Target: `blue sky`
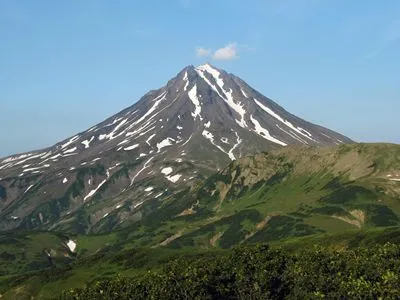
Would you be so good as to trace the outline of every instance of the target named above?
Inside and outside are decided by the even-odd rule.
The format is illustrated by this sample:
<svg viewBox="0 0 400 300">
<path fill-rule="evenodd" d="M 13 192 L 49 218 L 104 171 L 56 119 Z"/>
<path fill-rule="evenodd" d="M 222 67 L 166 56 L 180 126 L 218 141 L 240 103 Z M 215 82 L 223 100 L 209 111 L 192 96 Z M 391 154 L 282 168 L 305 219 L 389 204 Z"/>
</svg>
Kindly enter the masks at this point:
<svg viewBox="0 0 400 300">
<path fill-rule="evenodd" d="M 358 141 L 380 141 L 400 143 L 400 1 L 394 0 L 278 0 L 149 0 L 145 1 L 81 0 L 58 1 L 46 0 L 0 0 L 0 156 L 26 151 L 50 145 L 87 128 L 137 101 L 148 90 L 160 87 L 188 64 L 198 65 L 207 61 L 242 78 L 252 86 L 296 115 L 338 131 Z"/>
</svg>

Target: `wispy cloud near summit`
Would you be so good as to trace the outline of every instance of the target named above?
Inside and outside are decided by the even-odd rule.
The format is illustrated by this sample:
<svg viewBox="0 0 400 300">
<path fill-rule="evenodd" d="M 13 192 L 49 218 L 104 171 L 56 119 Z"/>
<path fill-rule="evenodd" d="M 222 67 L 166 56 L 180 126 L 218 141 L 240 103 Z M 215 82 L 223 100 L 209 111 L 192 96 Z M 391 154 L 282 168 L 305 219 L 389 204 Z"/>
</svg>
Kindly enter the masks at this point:
<svg viewBox="0 0 400 300">
<path fill-rule="evenodd" d="M 214 51 L 210 49 L 207 49 L 203 47 L 197 47 L 196 50 L 196 56 L 199 57 L 210 57 L 214 60 L 231 60 L 239 58 L 238 54 L 237 43 L 230 43 L 225 46 Z"/>
</svg>

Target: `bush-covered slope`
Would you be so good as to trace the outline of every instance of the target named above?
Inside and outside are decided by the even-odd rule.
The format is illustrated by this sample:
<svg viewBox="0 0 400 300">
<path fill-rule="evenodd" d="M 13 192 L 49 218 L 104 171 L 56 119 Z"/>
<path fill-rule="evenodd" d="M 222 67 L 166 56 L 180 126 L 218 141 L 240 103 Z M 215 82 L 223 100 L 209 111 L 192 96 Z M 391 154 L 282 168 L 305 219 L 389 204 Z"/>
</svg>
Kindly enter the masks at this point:
<svg viewBox="0 0 400 300">
<path fill-rule="evenodd" d="M 400 295 L 400 246 L 393 244 L 341 251 L 333 251 L 318 247 L 298 252 L 294 254 L 280 249 L 272 249 L 265 245 L 237 247 L 225 255 L 217 255 L 211 254 L 194 258 L 179 258 L 170 262 L 159 272 L 152 272 L 129 279 L 120 279 L 98 282 L 84 289 L 70 290 L 65 292 L 59 299 L 248 299 L 319 299 L 323 298 L 334 299 L 398 299 Z"/>
</svg>

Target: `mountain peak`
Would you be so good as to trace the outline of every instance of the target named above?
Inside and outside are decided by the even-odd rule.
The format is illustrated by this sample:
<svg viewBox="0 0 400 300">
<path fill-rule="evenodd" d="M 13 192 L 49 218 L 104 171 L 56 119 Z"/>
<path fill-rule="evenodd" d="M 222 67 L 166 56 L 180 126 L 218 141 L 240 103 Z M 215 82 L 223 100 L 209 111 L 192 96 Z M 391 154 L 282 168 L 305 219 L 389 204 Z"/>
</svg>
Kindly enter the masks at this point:
<svg viewBox="0 0 400 300">
<path fill-rule="evenodd" d="M 205 63 L 196 67 L 195 69 L 210 71 L 220 71 L 220 70 L 208 62 Z"/>
<path fill-rule="evenodd" d="M 49 148 L 15 156 L 0 160 L 0 201 L 0 219 L 0 230 L 24 226 L 31 228 L 59 227 L 74 214 L 89 205 L 107 199 L 107 206 L 94 209 L 90 227 L 103 224 L 101 220 L 113 214 L 116 222 L 135 215 L 146 200 L 160 199 L 184 186 L 188 186 L 241 157 L 293 144 L 316 145 L 331 145 L 352 142 L 345 137 L 328 129 L 307 122 L 289 113 L 277 104 L 252 88 L 243 81 L 208 63 L 196 67 L 188 66 L 162 88 L 149 92 L 133 105 L 93 127 Z M 59 220 L 48 214 L 50 206 L 58 211 Z M 66 206 L 59 206 L 57 201 L 68 202 Z M 121 206 L 126 202 L 127 213 Z M 20 207 L 11 203 L 23 203 Z"/>
</svg>

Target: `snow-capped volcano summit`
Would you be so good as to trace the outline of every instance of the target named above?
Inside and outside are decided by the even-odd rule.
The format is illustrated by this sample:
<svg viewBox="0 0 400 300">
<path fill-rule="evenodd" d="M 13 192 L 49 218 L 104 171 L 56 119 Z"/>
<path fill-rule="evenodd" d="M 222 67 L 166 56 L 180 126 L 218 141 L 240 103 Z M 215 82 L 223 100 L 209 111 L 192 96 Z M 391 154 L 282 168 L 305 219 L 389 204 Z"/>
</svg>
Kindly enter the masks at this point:
<svg viewBox="0 0 400 300">
<path fill-rule="evenodd" d="M 9 157 L 0 161 L 0 220 L 0 228 L 30 227 L 60 228 L 73 226 L 78 214 L 90 209 L 90 219 L 78 231 L 93 228 L 108 218 L 115 220 L 112 227 L 136 214 L 146 202 L 160 198 L 182 186 L 190 185 L 193 181 L 223 167 L 232 160 L 261 151 L 294 144 L 329 145 L 352 142 L 347 138 L 330 130 L 307 122 L 293 115 L 249 86 L 241 79 L 209 64 L 198 66 L 187 66 L 163 87 L 148 93 L 133 105 L 95 126 L 49 148 Z"/>
</svg>

